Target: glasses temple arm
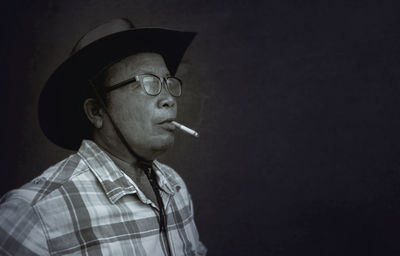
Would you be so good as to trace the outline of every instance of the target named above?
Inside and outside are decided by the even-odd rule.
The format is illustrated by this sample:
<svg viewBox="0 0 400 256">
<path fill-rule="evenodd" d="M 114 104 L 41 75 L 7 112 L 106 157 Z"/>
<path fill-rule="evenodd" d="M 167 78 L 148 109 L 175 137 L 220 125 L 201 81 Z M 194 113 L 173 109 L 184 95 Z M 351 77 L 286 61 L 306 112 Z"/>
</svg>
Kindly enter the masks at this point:
<svg viewBox="0 0 400 256">
<path fill-rule="evenodd" d="M 129 84 L 130 83 L 135 82 L 137 81 L 136 77 L 134 77 L 129 79 L 116 84 L 109 87 L 103 88 L 103 92 L 106 93 L 107 93 L 113 90 L 120 88 Z"/>
</svg>

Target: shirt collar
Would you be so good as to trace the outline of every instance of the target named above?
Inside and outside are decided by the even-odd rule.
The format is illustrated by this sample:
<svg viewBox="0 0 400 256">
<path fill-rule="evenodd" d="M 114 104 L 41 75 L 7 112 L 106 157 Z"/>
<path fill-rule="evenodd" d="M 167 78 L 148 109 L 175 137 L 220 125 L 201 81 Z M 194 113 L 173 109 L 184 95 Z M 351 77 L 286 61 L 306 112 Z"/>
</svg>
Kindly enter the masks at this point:
<svg viewBox="0 0 400 256">
<path fill-rule="evenodd" d="M 157 177 L 157 181 L 161 189 L 165 192 L 171 195 L 174 195 L 175 191 L 180 189 L 179 188 L 178 182 L 176 179 L 172 174 L 172 172 L 168 172 L 166 166 L 156 160 L 154 161 L 153 162 L 153 169 L 155 170 Z"/>
<path fill-rule="evenodd" d="M 113 204 L 125 195 L 137 193 L 136 185 L 132 180 L 127 178 L 126 176 L 104 151 L 99 148 L 92 140 L 83 140 L 78 153 L 100 183 L 103 188 L 106 195 Z M 153 167 L 157 175 L 157 181 L 161 189 L 168 194 L 173 195 L 178 183 L 171 174 L 167 173 L 163 165 L 155 160 L 153 163 Z"/>
</svg>

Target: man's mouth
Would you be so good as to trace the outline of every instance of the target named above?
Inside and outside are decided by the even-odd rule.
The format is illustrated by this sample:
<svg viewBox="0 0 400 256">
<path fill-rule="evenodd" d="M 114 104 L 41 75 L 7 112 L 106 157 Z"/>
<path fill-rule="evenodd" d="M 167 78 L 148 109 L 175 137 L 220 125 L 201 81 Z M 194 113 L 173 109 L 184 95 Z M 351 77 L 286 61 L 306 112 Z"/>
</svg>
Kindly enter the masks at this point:
<svg viewBox="0 0 400 256">
<path fill-rule="evenodd" d="M 160 124 L 167 123 L 171 123 L 169 122 L 175 121 L 175 118 L 171 118 L 173 117 L 164 119 L 160 122 L 158 123 Z"/>
<path fill-rule="evenodd" d="M 158 125 L 165 129 L 169 131 L 175 131 L 176 127 L 173 123 L 171 122 L 175 120 L 175 118 L 168 118 L 158 123 Z"/>
</svg>

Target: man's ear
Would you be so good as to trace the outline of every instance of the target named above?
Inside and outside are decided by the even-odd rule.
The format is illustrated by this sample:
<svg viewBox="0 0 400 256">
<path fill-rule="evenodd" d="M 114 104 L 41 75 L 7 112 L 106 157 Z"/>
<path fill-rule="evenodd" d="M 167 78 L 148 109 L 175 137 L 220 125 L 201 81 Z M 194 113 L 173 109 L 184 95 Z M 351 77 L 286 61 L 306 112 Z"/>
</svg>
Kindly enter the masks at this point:
<svg viewBox="0 0 400 256">
<path fill-rule="evenodd" d="M 92 98 L 89 98 L 85 100 L 83 105 L 85 113 L 89 120 L 93 125 L 95 128 L 99 129 L 102 127 L 103 123 L 103 112 L 101 107 L 96 100 Z"/>
</svg>

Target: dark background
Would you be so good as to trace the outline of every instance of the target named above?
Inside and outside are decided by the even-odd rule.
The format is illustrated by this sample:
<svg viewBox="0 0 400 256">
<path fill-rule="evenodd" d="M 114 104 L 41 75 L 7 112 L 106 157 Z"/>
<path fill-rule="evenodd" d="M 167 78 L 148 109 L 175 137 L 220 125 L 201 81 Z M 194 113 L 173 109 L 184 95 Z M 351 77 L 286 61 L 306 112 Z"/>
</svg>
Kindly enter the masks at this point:
<svg viewBox="0 0 400 256">
<path fill-rule="evenodd" d="M 396 1 L 259 1 L 127 1 L 35 1 L 20 1 L 2 3 L 1 14 L 0 70 L 1 94 L 1 194 L 30 180 L 48 167 L 72 153 L 57 147 L 47 140 L 39 128 L 36 111 L 40 90 L 51 73 L 68 55 L 74 44 L 85 32 L 111 18 L 128 16 L 138 27 L 159 26 L 200 32 L 189 49 L 177 74 L 184 80 L 185 96 L 180 103 L 180 121 L 199 131 L 201 137 L 197 139 L 178 133 L 175 146 L 162 160 L 175 168 L 186 180 L 195 203 L 196 219 L 201 238 L 209 250 L 209 255 L 400 255 L 400 139 L 399 135 L 400 63 L 400 3 Z"/>
</svg>

